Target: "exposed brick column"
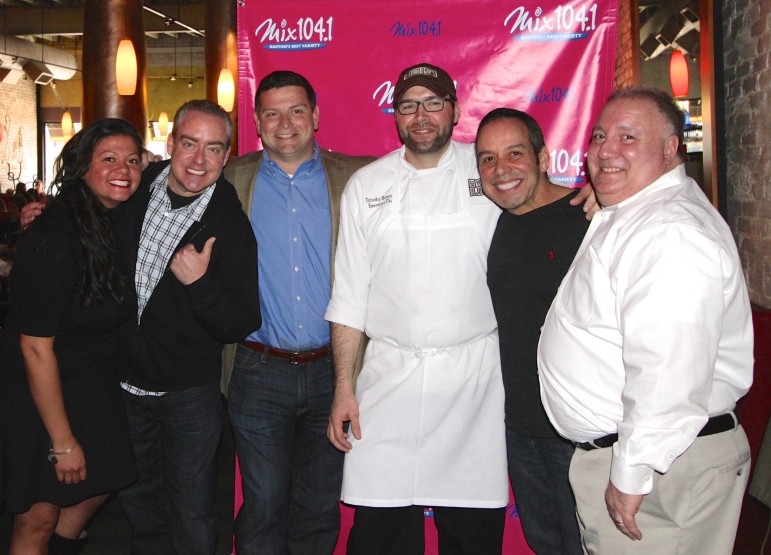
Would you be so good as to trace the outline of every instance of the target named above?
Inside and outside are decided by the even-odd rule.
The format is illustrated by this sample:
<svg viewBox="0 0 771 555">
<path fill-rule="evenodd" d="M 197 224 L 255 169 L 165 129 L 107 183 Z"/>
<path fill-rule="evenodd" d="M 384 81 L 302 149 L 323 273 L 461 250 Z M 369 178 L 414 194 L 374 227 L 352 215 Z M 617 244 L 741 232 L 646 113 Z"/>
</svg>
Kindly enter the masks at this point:
<svg viewBox="0 0 771 555">
<path fill-rule="evenodd" d="M 634 85 L 639 83 L 639 9 L 637 0 L 618 0 L 618 19 L 616 49 L 615 88 L 618 89 Z"/>
<path fill-rule="evenodd" d="M 755 0 L 733 0 L 723 2 L 722 17 L 724 44 L 724 77 L 727 183 L 719 185 L 727 187 L 728 219 L 737 242 L 752 301 L 766 308 L 771 308 L 771 115 L 768 93 L 771 89 L 771 4 Z"/>
</svg>

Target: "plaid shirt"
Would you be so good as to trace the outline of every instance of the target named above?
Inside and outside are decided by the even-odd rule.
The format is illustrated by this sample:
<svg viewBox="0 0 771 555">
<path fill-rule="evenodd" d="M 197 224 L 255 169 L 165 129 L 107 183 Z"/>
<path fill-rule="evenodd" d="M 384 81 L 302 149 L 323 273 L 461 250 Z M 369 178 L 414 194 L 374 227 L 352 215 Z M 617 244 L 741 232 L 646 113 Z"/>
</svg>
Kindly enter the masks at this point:
<svg viewBox="0 0 771 555">
<path fill-rule="evenodd" d="M 160 173 L 151 186 L 151 195 L 142 228 L 135 271 L 135 279 L 138 302 L 138 323 L 141 319 L 142 313 L 155 287 L 162 277 L 170 261 L 176 247 L 192 224 L 200 220 L 208 205 L 216 185 L 210 186 L 189 205 L 173 210 L 167 192 L 167 180 L 170 167 Z"/>
<path fill-rule="evenodd" d="M 164 274 L 176 247 L 192 224 L 200 220 L 208 205 L 216 185 L 210 186 L 190 204 L 174 210 L 167 193 L 169 168 L 163 170 L 151 184 L 151 194 L 142 228 L 135 271 L 135 280 L 138 305 L 137 319 L 139 323 L 144 308 L 154 289 Z M 151 392 L 133 386 L 126 382 L 121 382 L 122 388 L 131 394 L 143 396 L 161 396 L 165 392 Z"/>
</svg>

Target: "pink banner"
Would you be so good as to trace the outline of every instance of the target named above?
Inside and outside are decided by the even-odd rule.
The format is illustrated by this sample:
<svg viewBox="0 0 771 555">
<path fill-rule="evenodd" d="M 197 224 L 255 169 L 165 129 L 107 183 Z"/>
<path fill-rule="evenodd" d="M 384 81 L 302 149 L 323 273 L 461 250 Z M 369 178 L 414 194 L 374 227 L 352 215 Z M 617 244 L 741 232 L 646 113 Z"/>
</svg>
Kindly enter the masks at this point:
<svg viewBox="0 0 771 555">
<path fill-rule="evenodd" d="M 273 70 L 290 69 L 307 77 L 315 88 L 320 109 L 320 127 L 316 137 L 322 147 L 346 153 L 381 155 L 400 146 L 392 115 L 393 84 L 402 68 L 424 61 L 444 67 L 456 81 L 461 117 L 453 138 L 471 143 L 479 120 L 492 108 L 506 106 L 526 111 L 540 121 L 553 157 L 549 173 L 554 181 L 573 186 L 586 183 L 584 164 L 590 129 L 613 86 L 617 12 L 617 0 L 530 1 L 478 0 L 370 0 L 361 3 L 330 0 L 239 0 L 238 16 L 239 145 L 241 154 L 261 147 L 252 122 L 254 94 L 259 80 Z"/>
<path fill-rule="evenodd" d="M 382 155 L 400 146 L 395 128 L 392 107 L 394 82 L 403 68 L 424 61 L 443 67 L 456 81 L 461 117 L 453 135 L 456 140 L 472 143 L 479 120 L 494 107 L 507 106 L 528 112 L 540 122 L 552 156 L 549 173 L 553 181 L 577 187 L 587 182 L 584 166 L 590 130 L 607 96 L 612 92 L 614 82 L 617 0 L 529 1 L 485 0 L 374 0 L 345 2 L 338 0 L 239 0 L 238 20 L 239 154 L 262 148 L 253 125 L 254 94 L 259 81 L 273 70 L 293 70 L 307 77 L 316 91 L 321 120 L 316 137 L 322 147 L 351 154 Z M 507 513 L 504 554 L 529 553 L 512 498 Z M 343 555 L 353 510 L 341 505 L 342 527 L 336 555 Z M 437 554 L 436 531 L 428 513 L 426 554 Z M 240 504 L 240 476 L 237 472 L 236 511 Z"/>
</svg>

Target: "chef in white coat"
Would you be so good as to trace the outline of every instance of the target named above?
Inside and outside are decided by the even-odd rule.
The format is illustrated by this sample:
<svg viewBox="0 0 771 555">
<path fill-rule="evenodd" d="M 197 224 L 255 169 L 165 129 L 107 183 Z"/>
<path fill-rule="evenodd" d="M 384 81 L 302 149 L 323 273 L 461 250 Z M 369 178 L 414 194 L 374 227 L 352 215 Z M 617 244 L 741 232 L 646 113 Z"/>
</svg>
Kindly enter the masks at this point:
<svg viewBox="0 0 771 555">
<path fill-rule="evenodd" d="M 335 268 L 335 286 L 325 318 L 331 322 L 337 384 L 328 432 L 331 442 L 346 453 L 342 500 L 357 507 L 348 546 L 348 554 L 423 553 L 423 507 L 433 507 L 441 551 L 456 553 L 500 553 L 508 495 L 504 418 L 504 392 L 501 377 L 496 322 L 486 282 L 486 255 L 500 211 L 481 191 L 473 146 L 450 140 L 459 113 L 454 82 L 443 69 L 424 63 L 403 70 L 394 89 L 395 121 L 404 146 L 356 172 L 349 181 L 342 199 L 340 231 Z M 363 331 L 370 337 L 354 396 L 353 368 Z"/>
</svg>

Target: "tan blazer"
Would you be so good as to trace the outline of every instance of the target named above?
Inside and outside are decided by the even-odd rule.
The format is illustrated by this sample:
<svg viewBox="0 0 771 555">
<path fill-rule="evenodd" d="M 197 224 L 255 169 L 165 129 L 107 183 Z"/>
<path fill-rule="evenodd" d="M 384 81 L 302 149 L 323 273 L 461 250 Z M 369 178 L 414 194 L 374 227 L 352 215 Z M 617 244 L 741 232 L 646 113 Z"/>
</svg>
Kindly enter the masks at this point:
<svg viewBox="0 0 771 555">
<path fill-rule="evenodd" d="M 320 149 L 320 157 L 325 173 L 330 205 L 332 227 L 331 262 L 330 284 L 334 284 L 334 257 L 338 238 L 340 199 L 348 179 L 358 169 L 375 160 L 375 157 L 365 156 L 351 156 Z M 224 177 L 234 185 L 243 209 L 247 216 L 251 217 L 251 211 L 254 187 L 262 160 L 263 151 L 255 151 L 230 160 L 224 170 Z M 221 383 L 222 392 L 227 396 L 228 385 L 232 374 L 236 344 L 229 344 L 224 347 Z M 366 337 L 361 344 L 357 366 L 357 372 L 361 367 L 361 362 L 366 341 Z"/>
</svg>

